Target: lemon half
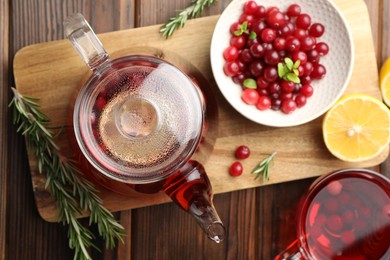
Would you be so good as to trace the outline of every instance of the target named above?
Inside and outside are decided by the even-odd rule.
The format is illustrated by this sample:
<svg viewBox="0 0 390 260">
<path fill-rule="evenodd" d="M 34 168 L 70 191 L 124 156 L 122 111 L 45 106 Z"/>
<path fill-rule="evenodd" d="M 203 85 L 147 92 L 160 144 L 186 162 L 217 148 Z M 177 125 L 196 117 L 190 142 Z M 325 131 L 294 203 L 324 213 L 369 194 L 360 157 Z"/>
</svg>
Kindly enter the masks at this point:
<svg viewBox="0 0 390 260">
<path fill-rule="evenodd" d="M 323 120 L 323 136 L 325 144 L 329 151 L 336 157 L 344 161 L 355 162 L 365 161 L 373 158 L 379 155 L 390 143 L 390 110 L 384 103 L 374 97 L 363 94 L 352 94 L 343 97 L 327 112 Z"/>
</svg>

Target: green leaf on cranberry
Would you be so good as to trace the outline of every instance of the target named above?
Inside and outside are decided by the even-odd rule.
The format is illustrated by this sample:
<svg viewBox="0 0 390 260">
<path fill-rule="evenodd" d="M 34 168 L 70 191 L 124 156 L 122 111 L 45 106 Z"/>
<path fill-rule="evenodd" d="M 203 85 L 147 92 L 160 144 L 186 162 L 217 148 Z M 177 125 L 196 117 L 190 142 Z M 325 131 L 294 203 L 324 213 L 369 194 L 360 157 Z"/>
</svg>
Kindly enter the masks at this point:
<svg viewBox="0 0 390 260">
<path fill-rule="evenodd" d="M 252 31 L 251 30 L 249 37 L 249 39 L 253 40 L 257 38 L 257 36 L 256 32 Z"/>
<path fill-rule="evenodd" d="M 281 79 L 282 78 L 289 73 L 289 68 L 288 70 L 287 66 L 282 63 L 278 63 L 278 75 Z"/>
<path fill-rule="evenodd" d="M 286 78 L 287 80 L 298 84 L 299 82 L 300 84 L 300 80 L 298 76 L 294 73 L 288 73 L 286 76 Z"/>
<path fill-rule="evenodd" d="M 289 58 L 287 58 L 289 57 L 285 58 L 285 63 L 289 71 L 291 71 L 293 69 L 294 65 L 293 61 Z"/>
<path fill-rule="evenodd" d="M 300 60 L 298 60 L 294 63 L 293 68 L 293 69 L 297 69 L 300 65 Z"/>
<path fill-rule="evenodd" d="M 284 60 L 285 63 L 280 62 L 279 64 L 278 62 L 278 76 L 283 79 L 289 81 L 296 83 L 300 83 L 299 72 L 297 68 L 300 66 L 300 60 L 298 60 L 294 63 L 290 58 L 286 57 Z"/>
<path fill-rule="evenodd" d="M 257 89 L 257 85 L 256 80 L 255 80 L 251 78 L 248 78 L 244 80 L 243 85 L 247 88 L 253 89 Z"/>
<path fill-rule="evenodd" d="M 235 31 L 234 30 L 234 35 L 237 36 L 239 36 L 243 34 L 244 33 L 248 34 L 248 22 L 246 21 L 244 22 L 240 25 L 240 29 L 239 29 Z"/>
</svg>

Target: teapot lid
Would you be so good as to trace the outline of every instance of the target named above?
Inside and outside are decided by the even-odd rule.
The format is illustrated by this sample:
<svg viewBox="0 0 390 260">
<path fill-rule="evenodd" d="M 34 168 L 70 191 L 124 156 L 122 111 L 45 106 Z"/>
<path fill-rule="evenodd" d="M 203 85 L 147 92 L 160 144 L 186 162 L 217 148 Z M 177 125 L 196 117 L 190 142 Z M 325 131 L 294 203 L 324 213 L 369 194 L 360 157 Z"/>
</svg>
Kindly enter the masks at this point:
<svg viewBox="0 0 390 260">
<path fill-rule="evenodd" d="M 169 63 L 153 56 L 133 55 L 107 62 L 104 66 L 100 66 L 89 79 L 80 92 L 76 101 L 74 113 L 74 125 L 77 140 L 86 158 L 101 172 L 109 177 L 123 182 L 134 183 L 147 183 L 159 180 L 178 170 L 192 155 L 197 147 L 202 133 L 204 106 L 203 97 L 198 88 L 190 78 L 177 68 Z"/>
</svg>

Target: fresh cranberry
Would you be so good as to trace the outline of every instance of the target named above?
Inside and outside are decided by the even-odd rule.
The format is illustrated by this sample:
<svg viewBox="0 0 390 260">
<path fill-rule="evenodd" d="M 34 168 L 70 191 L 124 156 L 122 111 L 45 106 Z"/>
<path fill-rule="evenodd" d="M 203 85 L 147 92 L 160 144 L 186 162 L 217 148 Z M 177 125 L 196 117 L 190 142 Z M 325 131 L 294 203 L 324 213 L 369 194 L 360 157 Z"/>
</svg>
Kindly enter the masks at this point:
<svg viewBox="0 0 390 260">
<path fill-rule="evenodd" d="M 272 82 L 276 81 L 276 80 L 278 77 L 278 73 L 276 68 L 272 66 L 271 66 L 264 68 L 264 79 L 269 82 L 271 83 Z"/>
<path fill-rule="evenodd" d="M 329 52 L 329 48 L 328 44 L 327 44 L 324 42 L 320 42 L 318 43 L 317 43 L 315 48 L 319 54 L 319 55 L 324 56 Z"/>
<path fill-rule="evenodd" d="M 245 79 L 247 78 L 245 74 L 241 73 L 238 74 L 232 77 L 232 80 L 237 84 L 242 85 Z"/>
<path fill-rule="evenodd" d="M 317 37 L 317 38 L 322 36 L 324 34 L 325 28 L 321 23 L 314 23 L 310 26 L 309 31 L 309 35 L 314 36 L 312 37 Z"/>
<path fill-rule="evenodd" d="M 251 62 L 249 66 L 249 70 L 251 74 L 252 75 L 257 78 L 258 77 L 262 75 L 264 70 L 265 66 L 264 62 L 261 60 L 255 60 Z"/>
<path fill-rule="evenodd" d="M 300 93 L 306 97 L 310 97 L 312 96 L 314 91 L 312 86 L 309 84 L 306 84 L 302 85 L 302 86 L 300 90 Z"/>
<path fill-rule="evenodd" d="M 282 51 L 285 49 L 286 43 L 286 39 L 282 37 L 276 37 L 273 43 L 273 48 L 274 46 L 275 50 Z"/>
<path fill-rule="evenodd" d="M 302 94 L 299 94 L 295 96 L 295 101 L 298 108 L 300 108 L 306 105 L 307 99 L 307 97 Z"/>
<path fill-rule="evenodd" d="M 240 176 L 243 172 L 243 167 L 241 163 L 237 161 L 235 162 L 230 166 L 229 171 L 230 175 L 233 176 Z"/>
<path fill-rule="evenodd" d="M 265 52 L 264 59 L 265 63 L 269 64 L 270 65 L 276 65 L 280 60 L 280 56 L 278 51 L 274 50 L 270 50 Z"/>
<path fill-rule="evenodd" d="M 224 68 L 223 67 L 224 72 L 226 75 L 231 77 L 237 75 L 239 72 L 240 71 L 237 62 L 233 61 L 234 62 L 229 62 L 225 63 Z"/>
<path fill-rule="evenodd" d="M 293 36 L 300 40 L 304 37 L 307 36 L 307 30 L 300 28 L 298 28 L 294 31 Z"/>
<path fill-rule="evenodd" d="M 281 106 L 281 111 L 286 114 L 287 114 L 291 113 L 295 111 L 297 107 L 296 102 L 292 99 L 286 99 L 282 101 Z"/>
<path fill-rule="evenodd" d="M 230 40 L 230 45 L 234 46 L 238 49 L 242 49 L 246 44 L 246 40 L 244 36 L 242 35 L 238 35 L 240 36 L 233 36 Z"/>
<path fill-rule="evenodd" d="M 287 51 L 294 52 L 299 50 L 301 45 L 300 40 L 295 37 L 291 37 L 293 36 L 286 38 L 286 47 L 285 47 Z"/>
<path fill-rule="evenodd" d="M 286 12 L 288 16 L 293 17 L 297 17 L 301 12 L 301 7 L 297 4 L 292 4 L 287 8 L 287 12 Z"/>
<path fill-rule="evenodd" d="M 286 93 L 292 93 L 295 88 L 295 85 L 297 85 L 293 82 L 285 80 L 282 80 L 281 83 L 282 91 Z"/>
<path fill-rule="evenodd" d="M 262 32 L 266 27 L 267 29 L 267 25 L 264 20 L 255 20 L 252 24 L 252 25 L 251 29 L 259 36 L 260 36 Z"/>
<path fill-rule="evenodd" d="M 253 56 L 250 54 L 250 50 L 248 49 L 243 49 L 239 54 L 238 59 L 241 61 L 245 63 L 248 63 L 252 61 L 253 60 Z"/>
<path fill-rule="evenodd" d="M 259 5 L 257 9 L 257 10 L 254 15 L 256 16 L 254 17 L 260 18 L 264 18 L 266 15 L 266 8 L 264 6 L 260 5 Z"/>
<path fill-rule="evenodd" d="M 271 109 L 276 111 L 279 110 L 280 110 L 282 102 L 281 99 L 277 98 L 271 98 Z"/>
<path fill-rule="evenodd" d="M 223 53 L 223 56 L 226 61 L 233 61 L 237 59 L 238 55 L 238 49 L 234 46 L 230 46 L 226 48 Z"/>
<path fill-rule="evenodd" d="M 265 52 L 265 50 L 262 44 L 258 43 L 253 44 L 250 48 L 249 47 L 250 53 L 254 58 L 260 58 L 264 56 Z"/>
<path fill-rule="evenodd" d="M 268 14 L 266 19 L 267 23 L 271 28 L 275 29 L 279 29 L 283 27 L 286 23 L 286 21 L 283 13 L 279 11 L 275 11 L 269 14 Z"/>
<path fill-rule="evenodd" d="M 266 80 L 265 80 L 263 76 L 259 76 L 256 81 L 257 83 L 257 87 L 261 89 L 266 89 L 269 85 L 270 83 Z"/>
<path fill-rule="evenodd" d="M 301 42 L 301 49 L 304 51 L 308 51 L 314 49 L 315 45 L 316 45 L 316 41 L 314 37 L 312 36 L 305 36 L 301 39 L 300 44 Z"/>
<path fill-rule="evenodd" d="M 260 110 L 266 110 L 270 108 L 271 106 L 271 101 L 269 97 L 267 96 L 260 96 L 257 105 L 256 103 L 256 108 Z"/>
<path fill-rule="evenodd" d="M 258 10 L 258 6 L 256 2 L 254 1 L 247 1 L 244 5 L 243 9 L 244 13 L 252 15 L 256 14 L 256 13 Z"/>
<path fill-rule="evenodd" d="M 276 11 L 280 11 L 278 7 L 274 6 L 269 7 L 266 11 L 266 18 L 268 16 L 272 13 Z"/>
<path fill-rule="evenodd" d="M 315 66 L 314 64 L 313 72 L 312 70 L 311 77 L 314 79 L 320 79 L 324 77 L 325 77 L 326 73 L 326 67 L 321 64 L 316 64 Z"/>
<path fill-rule="evenodd" d="M 249 77 L 250 75 L 248 71 L 247 70 L 247 63 L 245 63 L 238 59 L 239 60 L 236 60 L 237 63 L 239 67 L 239 71 L 245 74 Z"/>
<path fill-rule="evenodd" d="M 275 30 L 274 30 L 270 28 L 265 28 L 261 33 L 261 40 L 266 43 L 270 43 L 274 41 L 277 35 Z"/>
<path fill-rule="evenodd" d="M 302 85 L 311 84 L 312 80 L 313 79 L 309 76 L 304 76 L 300 78 L 301 82 Z"/>
<path fill-rule="evenodd" d="M 257 102 L 259 98 L 259 93 L 254 89 L 247 88 L 242 92 L 242 96 L 241 97 L 243 101 L 247 104 L 251 105 L 255 105 Z"/>
<path fill-rule="evenodd" d="M 307 62 L 302 65 L 300 66 L 303 67 L 304 71 L 303 76 L 308 76 L 312 73 L 313 69 L 314 68 L 312 63 L 311 62 Z"/>
<path fill-rule="evenodd" d="M 283 27 L 279 29 L 279 34 L 282 36 L 286 37 L 292 35 L 294 33 L 295 27 L 293 23 L 289 22 L 287 22 Z"/>
<path fill-rule="evenodd" d="M 277 94 L 281 93 L 282 89 L 279 83 L 280 82 L 274 82 L 270 84 L 268 90 L 269 88 L 269 92 L 272 93 L 277 93 Z"/>
<path fill-rule="evenodd" d="M 246 43 L 247 48 L 248 47 L 252 47 L 251 46 L 257 43 L 259 43 L 259 39 L 257 37 L 255 38 L 249 38 Z"/>
<path fill-rule="evenodd" d="M 259 100 L 261 96 L 268 96 L 269 94 L 269 92 L 267 88 L 259 88 L 258 86 L 257 90 L 260 96 L 259 98 Z"/>
<path fill-rule="evenodd" d="M 255 19 L 256 18 L 252 15 L 247 14 L 243 13 L 243 15 L 242 13 L 239 19 L 239 23 L 241 24 L 245 22 L 247 22 L 247 26 L 250 28 Z"/>
<path fill-rule="evenodd" d="M 238 159 L 245 159 L 249 157 L 251 152 L 249 148 L 250 147 L 244 146 L 246 145 L 242 145 L 240 146 L 236 149 L 235 154 Z"/>
<path fill-rule="evenodd" d="M 280 100 L 281 98 L 282 102 L 287 99 L 293 99 L 293 93 L 291 92 L 282 92 L 280 95 Z"/>
<path fill-rule="evenodd" d="M 307 56 L 309 62 L 316 63 L 318 63 L 320 58 L 320 56 L 319 52 L 315 49 L 312 49 L 306 52 Z"/>
<path fill-rule="evenodd" d="M 300 61 L 300 65 L 304 65 L 307 61 L 307 56 L 305 52 L 301 51 L 297 51 L 292 54 L 292 59 L 295 63 L 298 59 Z"/>
<path fill-rule="evenodd" d="M 311 19 L 310 15 L 306 14 L 307 13 L 302 13 L 297 17 L 296 24 L 298 28 L 307 29 L 310 27 L 311 23 Z"/>
<path fill-rule="evenodd" d="M 231 24 L 230 28 L 230 32 L 233 36 L 235 32 L 241 29 L 240 24 L 239 22 L 233 22 L 235 23 Z"/>
<path fill-rule="evenodd" d="M 304 68 L 301 66 L 300 65 L 297 69 L 298 71 L 298 75 L 299 77 L 303 76 L 304 72 Z"/>
</svg>

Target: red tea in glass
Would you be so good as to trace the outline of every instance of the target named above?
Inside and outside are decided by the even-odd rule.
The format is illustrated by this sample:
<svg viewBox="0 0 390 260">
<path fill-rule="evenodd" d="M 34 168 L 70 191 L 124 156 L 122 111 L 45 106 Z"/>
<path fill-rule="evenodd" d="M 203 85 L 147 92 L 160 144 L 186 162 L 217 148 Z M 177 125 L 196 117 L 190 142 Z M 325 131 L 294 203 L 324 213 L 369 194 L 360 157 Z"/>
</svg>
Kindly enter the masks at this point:
<svg viewBox="0 0 390 260">
<path fill-rule="evenodd" d="M 318 259 L 325 260 L 330 259 L 339 260 L 381 259 L 386 260 L 390 259 L 390 181 L 385 177 L 375 172 L 362 169 L 347 169 L 328 174 L 314 182 L 302 198 L 298 207 L 297 218 L 297 240 L 285 251 L 278 255 L 275 259 Z"/>
</svg>

